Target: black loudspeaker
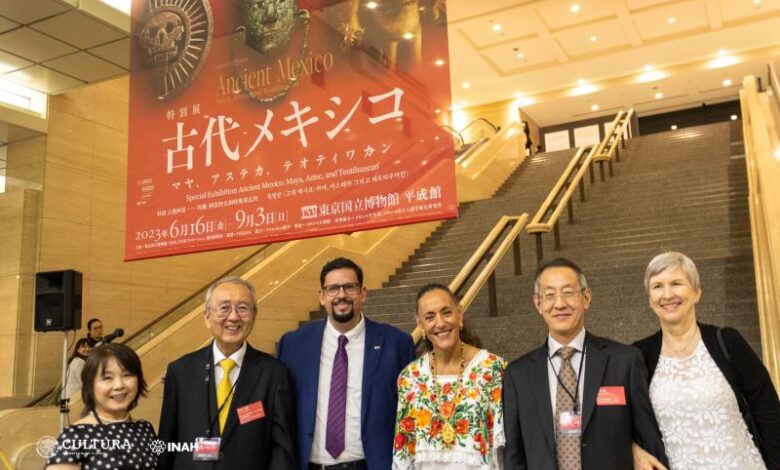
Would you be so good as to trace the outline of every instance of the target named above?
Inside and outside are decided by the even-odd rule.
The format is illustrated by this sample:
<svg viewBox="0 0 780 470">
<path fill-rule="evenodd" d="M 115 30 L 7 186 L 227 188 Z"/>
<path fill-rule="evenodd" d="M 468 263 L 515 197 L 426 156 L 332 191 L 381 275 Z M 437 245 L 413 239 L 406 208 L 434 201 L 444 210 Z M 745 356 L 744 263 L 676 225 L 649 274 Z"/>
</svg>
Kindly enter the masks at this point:
<svg viewBox="0 0 780 470">
<path fill-rule="evenodd" d="M 77 330 L 81 328 L 82 299 L 82 273 L 74 270 L 58 271 L 36 273 L 35 295 L 35 319 L 34 330 L 40 332 Z"/>
</svg>

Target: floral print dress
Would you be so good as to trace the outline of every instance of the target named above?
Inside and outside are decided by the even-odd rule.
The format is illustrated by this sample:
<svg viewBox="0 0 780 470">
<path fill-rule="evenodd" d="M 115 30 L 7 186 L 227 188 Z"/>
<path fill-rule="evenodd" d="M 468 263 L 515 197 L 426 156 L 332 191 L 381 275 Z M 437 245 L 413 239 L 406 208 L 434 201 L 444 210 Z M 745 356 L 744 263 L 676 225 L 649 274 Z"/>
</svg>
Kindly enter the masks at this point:
<svg viewBox="0 0 780 470">
<path fill-rule="evenodd" d="M 429 354 L 425 354 L 406 367 L 398 377 L 398 406 L 393 455 L 393 468 L 398 470 L 449 469 L 470 469 L 489 470 L 498 469 L 503 466 L 498 455 L 498 448 L 506 445 L 503 425 L 502 392 L 503 375 L 506 363 L 503 359 L 485 350 L 480 350 L 464 368 L 460 390 L 454 390 L 458 380 L 457 376 L 438 376 L 440 397 L 436 396 L 429 360 Z M 455 434 L 454 443 L 447 445 L 443 435 L 448 423 Z"/>
</svg>

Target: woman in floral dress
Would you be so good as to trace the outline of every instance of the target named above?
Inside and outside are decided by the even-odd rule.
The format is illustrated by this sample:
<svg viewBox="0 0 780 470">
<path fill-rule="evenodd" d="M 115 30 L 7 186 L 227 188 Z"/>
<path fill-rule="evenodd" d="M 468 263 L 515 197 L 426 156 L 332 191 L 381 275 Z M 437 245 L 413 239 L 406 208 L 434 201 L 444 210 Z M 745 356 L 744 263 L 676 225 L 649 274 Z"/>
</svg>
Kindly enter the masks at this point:
<svg viewBox="0 0 780 470">
<path fill-rule="evenodd" d="M 504 370 L 507 364 L 503 359 L 480 348 L 479 341 L 470 337 L 463 329 L 463 313 L 452 292 L 445 286 L 438 284 L 428 284 L 418 291 L 416 322 L 425 332 L 425 353 L 401 372 L 398 381 L 398 407 L 394 445 L 393 469 L 480 470 L 500 469 L 503 462 L 498 450 L 505 445 L 501 396 Z"/>
</svg>

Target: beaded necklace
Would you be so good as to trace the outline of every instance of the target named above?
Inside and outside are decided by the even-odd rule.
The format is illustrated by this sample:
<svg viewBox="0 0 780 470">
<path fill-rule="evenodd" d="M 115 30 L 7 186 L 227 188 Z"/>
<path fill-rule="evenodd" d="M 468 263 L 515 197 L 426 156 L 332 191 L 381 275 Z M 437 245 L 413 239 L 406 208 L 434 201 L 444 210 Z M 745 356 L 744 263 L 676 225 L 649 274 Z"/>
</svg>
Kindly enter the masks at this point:
<svg viewBox="0 0 780 470">
<path fill-rule="evenodd" d="M 449 418 L 445 418 L 441 410 L 443 403 L 439 403 L 441 396 L 441 392 L 439 383 L 437 379 L 436 366 L 436 359 L 435 352 L 431 350 L 429 359 L 434 385 L 434 390 L 436 405 L 435 413 L 444 423 L 442 430 L 442 441 L 447 449 L 451 448 L 455 442 L 456 436 L 455 430 L 452 423 L 455 414 L 454 409 L 452 414 Z M 455 404 L 461 392 L 462 380 L 465 364 L 465 348 L 462 340 L 460 345 L 461 353 L 461 357 L 460 368 L 455 387 L 455 395 L 452 401 Z"/>
</svg>

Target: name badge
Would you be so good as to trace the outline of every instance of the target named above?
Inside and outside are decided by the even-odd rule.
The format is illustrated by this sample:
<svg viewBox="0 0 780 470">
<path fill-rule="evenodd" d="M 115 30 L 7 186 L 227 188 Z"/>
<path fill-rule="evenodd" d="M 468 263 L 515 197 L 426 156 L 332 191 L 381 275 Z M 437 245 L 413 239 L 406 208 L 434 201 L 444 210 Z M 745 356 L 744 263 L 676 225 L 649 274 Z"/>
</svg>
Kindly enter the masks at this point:
<svg viewBox="0 0 780 470">
<path fill-rule="evenodd" d="M 579 437 L 581 434 L 582 417 L 581 413 L 569 412 L 569 411 L 560 413 L 559 424 L 559 435 L 566 436 L 572 436 Z"/>
<path fill-rule="evenodd" d="M 195 439 L 195 449 L 193 453 L 193 460 L 198 461 L 218 461 L 220 452 L 221 438 L 217 437 L 212 438 L 200 437 Z"/>
<path fill-rule="evenodd" d="M 597 396 L 597 406 L 625 406 L 626 404 L 625 391 L 623 386 L 606 386 L 604 387 L 600 387 Z"/>
<path fill-rule="evenodd" d="M 262 401 L 259 401 L 237 408 L 238 420 L 241 425 L 264 418 L 265 414 L 263 406 Z"/>
</svg>

